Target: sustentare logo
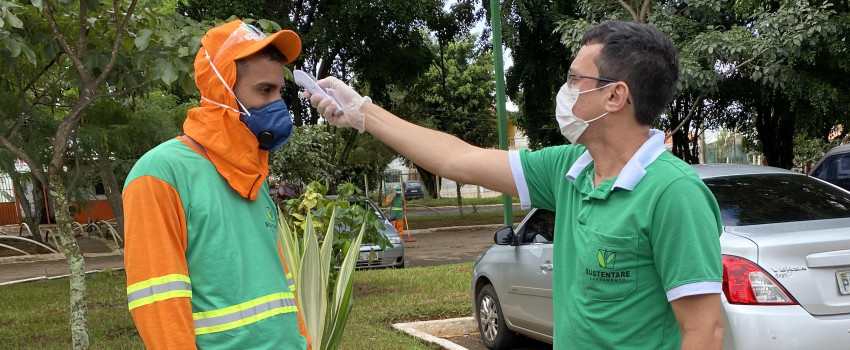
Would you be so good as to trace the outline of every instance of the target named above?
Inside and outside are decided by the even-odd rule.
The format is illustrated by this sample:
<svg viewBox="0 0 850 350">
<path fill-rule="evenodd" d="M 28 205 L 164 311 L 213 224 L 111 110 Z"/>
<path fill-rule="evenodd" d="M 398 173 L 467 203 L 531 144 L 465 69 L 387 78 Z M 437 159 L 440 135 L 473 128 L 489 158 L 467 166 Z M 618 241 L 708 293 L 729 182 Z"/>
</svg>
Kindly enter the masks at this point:
<svg viewBox="0 0 850 350">
<path fill-rule="evenodd" d="M 272 209 L 268 207 L 265 207 L 266 215 L 267 213 L 268 220 L 265 224 L 266 227 L 273 230 L 276 230 L 277 228 L 274 217 L 272 213 Z"/>
<path fill-rule="evenodd" d="M 616 260 L 616 251 L 611 251 L 604 249 L 599 249 L 597 255 L 597 259 L 600 267 L 604 269 L 614 269 Z"/>
</svg>

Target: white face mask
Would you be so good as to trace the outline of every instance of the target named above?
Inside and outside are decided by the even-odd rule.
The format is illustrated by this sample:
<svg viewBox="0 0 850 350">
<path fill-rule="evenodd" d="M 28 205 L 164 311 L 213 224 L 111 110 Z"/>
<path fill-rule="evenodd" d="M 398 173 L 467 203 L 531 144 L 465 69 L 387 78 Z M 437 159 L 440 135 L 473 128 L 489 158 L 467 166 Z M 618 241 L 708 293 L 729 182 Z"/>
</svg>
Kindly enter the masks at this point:
<svg viewBox="0 0 850 350">
<path fill-rule="evenodd" d="M 577 144 L 578 139 L 588 126 L 590 122 L 597 120 L 608 114 L 608 111 L 597 117 L 587 121 L 581 119 L 575 116 L 573 112 L 573 108 L 580 94 L 599 90 L 614 84 L 612 83 L 593 89 L 582 91 L 569 88 L 568 83 L 562 86 L 556 96 L 556 108 L 555 115 L 559 125 L 561 133 L 573 144 Z"/>
</svg>

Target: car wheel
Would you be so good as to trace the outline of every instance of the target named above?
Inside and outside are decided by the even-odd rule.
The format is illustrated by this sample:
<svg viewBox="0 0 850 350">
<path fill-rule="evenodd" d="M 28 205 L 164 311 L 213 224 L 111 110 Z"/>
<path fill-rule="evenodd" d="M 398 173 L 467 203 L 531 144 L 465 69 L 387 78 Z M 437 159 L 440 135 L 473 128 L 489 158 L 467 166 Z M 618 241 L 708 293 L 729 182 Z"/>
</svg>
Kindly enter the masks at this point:
<svg viewBox="0 0 850 350">
<path fill-rule="evenodd" d="M 506 349 L 511 348 L 517 337 L 517 334 L 507 328 L 498 298 L 492 285 L 488 284 L 479 291 L 477 299 L 477 313 L 478 325 L 481 336 L 486 346 L 490 349 Z"/>
</svg>

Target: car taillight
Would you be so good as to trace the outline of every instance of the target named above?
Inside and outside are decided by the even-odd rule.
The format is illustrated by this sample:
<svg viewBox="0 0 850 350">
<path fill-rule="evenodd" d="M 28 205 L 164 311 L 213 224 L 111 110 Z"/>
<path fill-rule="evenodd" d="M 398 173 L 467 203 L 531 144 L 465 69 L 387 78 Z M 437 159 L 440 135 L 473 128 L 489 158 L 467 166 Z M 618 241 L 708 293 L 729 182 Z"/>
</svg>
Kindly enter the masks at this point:
<svg viewBox="0 0 850 350">
<path fill-rule="evenodd" d="M 723 275 L 722 288 L 728 302 L 732 304 L 759 305 L 797 305 L 796 301 L 790 297 L 789 293 L 766 272 L 753 262 L 743 258 L 725 255 L 721 258 L 723 262 Z"/>
</svg>

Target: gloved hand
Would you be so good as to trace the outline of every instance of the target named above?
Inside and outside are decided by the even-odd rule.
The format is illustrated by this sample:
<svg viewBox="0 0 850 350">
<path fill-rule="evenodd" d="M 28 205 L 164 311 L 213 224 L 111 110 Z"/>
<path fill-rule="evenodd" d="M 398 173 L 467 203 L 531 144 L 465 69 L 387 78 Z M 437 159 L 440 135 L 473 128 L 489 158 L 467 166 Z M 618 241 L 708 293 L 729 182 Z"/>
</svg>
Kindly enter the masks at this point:
<svg viewBox="0 0 850 350">
<path fill-rule="evenodd" d="M 368 96 L 363 97 L 343 82 L 334 77 L 327 77 L 318 82 L 319 86 L 326 89 L 328 93 L 338 102 L 343 112 L 342 114 L 336 114 L 337 108 L 332 99 L 328 98 L 323 99 L 321 95 L 314 95 L 307 91 L 302 92 L 302 97 L 309 99 L 312 106 L 330 123 L 335 126 L 342 127 L 352 127 L 356 129 L 361 133 L 365 131 L 365 116 L 360 110 L 361 106 L 367 101 L 372 102 Z"/>
</svg>

